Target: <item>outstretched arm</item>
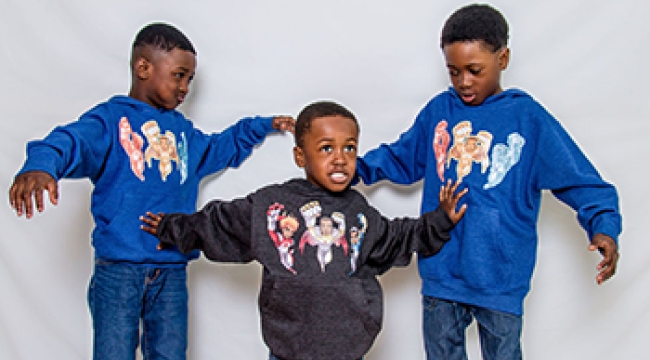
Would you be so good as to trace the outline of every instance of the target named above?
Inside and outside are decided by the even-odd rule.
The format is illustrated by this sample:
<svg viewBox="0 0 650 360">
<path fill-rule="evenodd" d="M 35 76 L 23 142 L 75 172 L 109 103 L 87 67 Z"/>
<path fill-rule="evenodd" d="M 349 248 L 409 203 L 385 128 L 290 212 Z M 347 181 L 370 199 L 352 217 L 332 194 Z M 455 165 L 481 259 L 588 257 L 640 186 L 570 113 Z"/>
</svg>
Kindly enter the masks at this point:
<svg viewBox="0 0 650 360">
<path fill-rule="evenodd" d="M 148 212 L 139 218 L 143 223 L 140 228 L 146 232 L 157 237 L 160 244 L 157 249 L 163 249 L 174 246 L 183 254 L 193 250 L 201 250 L 208 259 L 214 261 L 245 262 L 252 260 L 251 243 L 251 214 L 252 206 L 248 198 L 241 198 L 229 202 L 216 200 L 211 201 L 200 210 L 192 214 L 178 213 L 157 213 Z"/>
<path fill-rule="evenodd" d="M 28 171 L 17 176 L 14 180 L 9 192 L 9 198 L 11 206 L 16 212 L 19 217 L 25 214 L 28 220 L 34 215 L 33 209 L 35 204 L 37 212 L 44 212 L 44 191 L 48 192 L 50 201 L 53 205 L 57 205 L 58 201 L 58 185 L 55 179 L 49 173 L 42 171 Z"/>
<path fill-rule="evenodd" d="M 598 273 L 596 280 L 599 285 L 611 278 L 615 274 L 618 260 L 619 258 L 618 247 L 615 241 L 610 236 L 600 233 L 596 233 L 591 240 L 589 248 L 590 251 L 594 251 L 598 250 L 603 256 L 603 260 L 598 264 L 597 269 Z"/>
</svg>

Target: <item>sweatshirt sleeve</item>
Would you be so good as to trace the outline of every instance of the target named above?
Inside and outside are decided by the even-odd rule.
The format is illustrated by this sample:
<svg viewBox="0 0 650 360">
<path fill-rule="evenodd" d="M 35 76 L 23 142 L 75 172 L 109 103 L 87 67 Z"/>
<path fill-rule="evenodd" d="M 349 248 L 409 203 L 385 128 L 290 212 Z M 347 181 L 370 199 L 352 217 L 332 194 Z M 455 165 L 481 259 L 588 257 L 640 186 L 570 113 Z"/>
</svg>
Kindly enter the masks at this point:
<svg viewBox="0 0 650 360">
<path fill-rule="evenodd" d="M 106 123 L 107 111 L 100 107 L 85 114 L 76 121 L 55 128 L 43 139 L 29 142 L 27 146 L 27 159 L 17 174 L 35 170 L 47 172 L 57 180 L 64 178 L 76 178 L 89 177 L 93 180 L 98 176 L 102 169 L 111 145 L 111 135 Z"/>
<path fill-rule="evenodd" d="M 258 117 L 243 118 L 220 133 L 206 134 L 195 128 L 190 142 L 193 153 L 199 153 L 200 158 L 198 168 L 198 175 L 202 177 L 222 170 L 229 167 L 237 167 L 243 163 L 250 155 L 258 144 L 262 143 L 268 134 L 278 131 L 272 127 L 273 117 Z"/>
<path fill-rule="evenodd" d="M 365 184 L 369 185 L 382 180 L 388 180 L 394 183 L 405 185 L 410 185 L 422 179 L 426 169 L 426 158 L 427 150 L 426 148 L 428 132 L 425 125 L 427 116 L 425 108 L 418 116 L 410 129 L 400 135 L 396 141 L 390 144 L 382 144 L 366 153 L 363 157 L 359 157 L 357 163 L 357 175 Z"/>
<path fill-rule="evenodd" d="M 619 209 L 619 199 L 616 188 L 611 184 L 603 180 L 595 167 L 586 156 L 557 120 L 549 114 L 543 115 L 543 119 L 546 123 L 544 131 L 540 132 L 540 139 L 538 151 L 541 155 L 537 160 L 536 170 L 537 186 L 539 190 L 549 190 L 560 200 L 576 211 L 578 221 L 585 231 L 590 239 L 597 233 L 602 233 L 611 237 L 616 241 L 622 230 L 622 219 Z"/>
<path fill-rule="evenodd" d="M 231 262 L 248 262 L 253 260 L 251 248 L 251 225 L 250 221 L 252 208 L 250 197 L 230 201 L 229 202 L 216 200 L 208 203 L 199 211 L 192 214 L 186 214 L 176 213 L 163 216 L 158 228 L 157 236 L 162 244 L 175 246 L 184 254 L 196 249 L 203 251 L 204 255 L 212 261 Z"/>
<path fill-rule="evenodd" d="M 449 232 L 453 229 L 454 224 L 444 211 L 439 208 L 427 213 L 416 219 L 410 218 L 398 218 L 389 220 L 382 217 L 382 223 L 379 227 L 379 238 L 370 251 L 367 262 L 381 269 L 383 273 L 393 266 L 404 266 L 408 265 L 415 251 L 422 257 L 432 256 L 438 253 L 450 238 Z"/>
</svg>

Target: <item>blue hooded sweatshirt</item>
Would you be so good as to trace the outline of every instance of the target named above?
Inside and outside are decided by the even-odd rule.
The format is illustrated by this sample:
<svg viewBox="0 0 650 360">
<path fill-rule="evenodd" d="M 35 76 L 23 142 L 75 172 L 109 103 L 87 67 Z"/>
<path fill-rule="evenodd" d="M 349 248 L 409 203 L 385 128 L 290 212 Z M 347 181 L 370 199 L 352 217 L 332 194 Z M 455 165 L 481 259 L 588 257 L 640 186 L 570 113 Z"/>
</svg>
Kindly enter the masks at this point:
<svg viewBox="0 0 650 360">
<path fill-rule="evenodd" d="M 268 133 L 275 131 L 272 127 L 272 118 L 245 118 L 222 132 L 208 135 L 195 128 L 192 123 L 176 110 L 157 109 L 145 103 L 126 96 L 116 96 L 84 113 L 77 121 L 56 128 L 43 140 L 28 142 L 27 159 L 18 174 L 34 170 L 46 171 L 57 180 L 64 178 L 89 178 L 93 184 L 91 203 L 91 211 L 95 224 L 91 239 L 96 259 L 112 262 L 123 262 L 164 267 L 186 266 L 187 261 L 198 257 L 198 252 L 183 254 L 175 249 L 157 250 L 158 238 L 141 230 L 139 217 L 147 211 L 170 213 L 175 212 L 191 213 L 195 211 L 199 183 L 203 177 L 229 167 L 237 167 L 250 155 L 256 145 L 262 142 Z"/>
<path fill-rule="evenodd" d="M 513 88 L 487 98 L 480 106 L 465 105 L 452 87 L 431 100 L 420 112 L 413 125 L 392 144 L 383 144 L 359 158 L 357 171 L 364 183 L 369 184 L 386 179 L 399 184 L 412 184 L 424 178 L 421 211 L 425 213 L 437 208 L 439 187 L 448 179 L 461 181 L 461 189 L 467 187 L 470 192 L 461 200 L 468 205 L 466 215 L 451 232 L 451 239 L 437 256 L 418 260 L 423 295 L 455 301 L 519 315 L 523 314 L 523 301 L 529 290 L 535 264 L 538 237 L 536 227 L 543 190 L 549 190 L 560 200 L 576 211 L 578 220 L 590 239 L 597 233 L 609 234 L 615 241 L 623 228 L 616 189 L 604 180 L 558 121 L 525 92 Z"/>
</svg>

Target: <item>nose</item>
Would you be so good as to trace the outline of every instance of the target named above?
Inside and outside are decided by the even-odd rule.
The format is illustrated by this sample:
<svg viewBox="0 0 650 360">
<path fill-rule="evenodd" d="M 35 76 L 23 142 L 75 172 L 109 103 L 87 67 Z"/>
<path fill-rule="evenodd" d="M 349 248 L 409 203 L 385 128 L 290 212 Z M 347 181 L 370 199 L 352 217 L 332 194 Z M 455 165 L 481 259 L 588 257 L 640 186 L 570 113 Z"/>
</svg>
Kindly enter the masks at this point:
<svg viewBox="0 0 650 360">
<path fill-rule="evenodd" d="M 472 75 L 467 72 L 462 72 L 459 76 L 459 86 L 462 88 L 468 88 L 471 86 L 472 80 Z"/>
<path fill-rule="evenodd" d="M 189 91 L 189 82 L 188 80 L 184 80 L 180 82 L 179 91 L 180 91 L 184 94 L 187 94 Z"/>
<path fill-rule="evenodd" d="M 343 149 L 339 149 L 334 152 L 334 158 L 333 160 L 335 165 L 344 165 L 347 163 L 347 159 L 345 155 L 345 153 Z"/>
</svg>

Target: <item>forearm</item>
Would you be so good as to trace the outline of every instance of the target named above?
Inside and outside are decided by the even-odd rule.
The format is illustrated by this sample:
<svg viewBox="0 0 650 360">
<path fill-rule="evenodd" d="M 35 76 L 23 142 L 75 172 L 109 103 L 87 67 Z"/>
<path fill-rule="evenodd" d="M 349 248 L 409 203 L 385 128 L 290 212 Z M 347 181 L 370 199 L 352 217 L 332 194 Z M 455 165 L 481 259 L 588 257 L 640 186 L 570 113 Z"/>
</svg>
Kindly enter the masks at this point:
<svg viewBox="0 0 650 360">
<path fill-rule="evenodd" d="M 88 116 L 67 125 L 57 127 L 43 139 L 29 142 L 27 146 L 27 158 L 18 174 L 36 170 L 46 172 L 57 180 L 64 177 L 77 178 L 92 177 L 98 173 L 102 167 L 108 150 L 110 141 L 108 131 L 105 127 L 103 121 L 99 118 Z"/>
<path fill-rule="evenodd" d="M 173 245 L 184 253 L 197 249 L 202 251 L 208 259 L 215 261 L 244 262 L 251 260 L 250 202 L 247 198 L 235 200 L 231 202 L 221 201 L 212 201 L 204 206 L 200 211 L 189 215 L 185 214 L 170 214 L 163 217 L 157 231 L 157 236 L 162 244 Z"/>
<path fill-rule="evenodd" d="M 423 214 L 420 220 L 423 224 L 421 228 L 421 239 L 418 250 L 418 254 L 423 257 L 428 257 L 437 254 L 442 248 L 446 242 L 450 240 L 450 232 L 455 225 L 444 210 L 438 208 L 436 210 Z"/>
<path fill-rule="evenodd" d="M 190 215 L 178 213 L 164 215 L 161 220 L 157 232 L 157 236 L 161 244 L 177 247 L 184 254 L 196 249 L 202 250 L 204 241 L 207 235 L 205 231 L 209 225 L 204 213 L 199 212 Z"/>
</svg>

